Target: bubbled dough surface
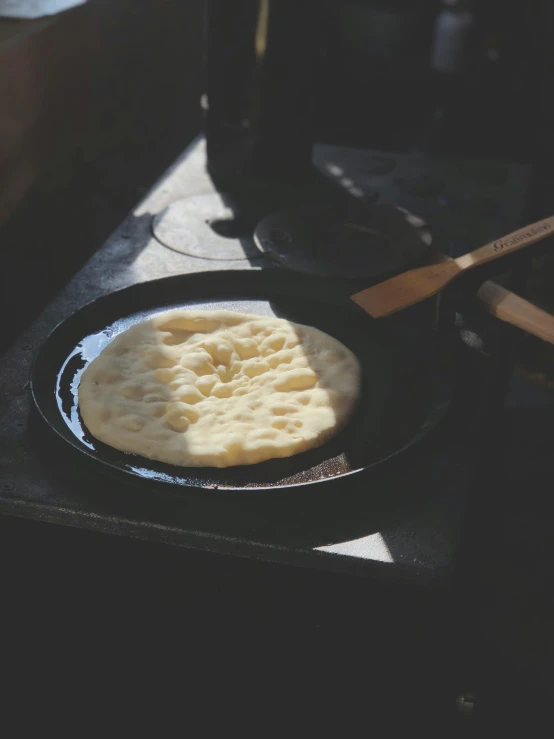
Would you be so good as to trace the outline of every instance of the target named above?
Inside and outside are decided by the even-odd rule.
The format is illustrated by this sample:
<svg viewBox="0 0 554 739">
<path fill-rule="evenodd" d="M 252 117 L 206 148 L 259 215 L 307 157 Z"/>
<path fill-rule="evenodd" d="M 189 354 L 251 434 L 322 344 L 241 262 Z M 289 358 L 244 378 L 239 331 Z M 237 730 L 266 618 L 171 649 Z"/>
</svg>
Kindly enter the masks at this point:
<svg viewBox="0 0 554 739">
<path fill-rule="evenodd" d="M 175 465 L 223 467 L 258 463 L 272 458 L 287 457 L 320 445 L 342 427 L 355 406 L 360 390 L 360 369 L 356 356 L 336 339 L 317 329 L 292 323 L 282 319 L 223 311 L 171 311 L 134 326 L 115 338 L 84 371 L 79 388 L 79 404 L 83 421 L 94 437 L 117 449 Z"/>
</svg>

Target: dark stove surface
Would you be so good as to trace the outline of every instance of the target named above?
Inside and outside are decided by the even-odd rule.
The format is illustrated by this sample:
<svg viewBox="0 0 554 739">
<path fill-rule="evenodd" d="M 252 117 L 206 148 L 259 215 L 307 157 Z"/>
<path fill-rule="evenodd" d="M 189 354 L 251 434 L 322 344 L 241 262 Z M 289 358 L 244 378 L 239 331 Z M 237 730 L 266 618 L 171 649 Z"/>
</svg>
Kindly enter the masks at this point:
<svg viewBox="0 0 554 739">
<path fill-rule="evenodd" d="M 437 445 L 374 482 L 382 489 L 413 488 L 412 502 L 393 520 L 381 520 L 371 505 L 371 495 L 361 497 L 366 503 L 361 505 L 359 491 L 345 491 L 346 498 L 358 496 L 356 505 L 334 503 L 323 516 L 314 506 L 297 508 L 293 518 L 270 508 L 206 504 L 185 497 L 160 503 L 148 495 L 59 464 L 60 449 L 50 449 L 50 441 L 30 419 L 31 403 L 28 380 L 31 359 L 49 332 L 62 320 L 91 300 L 127 285 L 170 275 L 211 270 L 258 269 L 269 266 L 262 256 L 225 260 L 199 258 L 165 247 L 152 236 L 152 218 L 175 201 L 215 192 L 205 169 L 204 141 L 194 143 L 62 292 L 0 360 L 0 512 L 175 545 L 333 570 L 433 583 L 442 582 L 452 570 L 468 488 L 474 484 L 478 463 L 470 431 L 461 422 Z M 480 193 L 478 200 L 493 201 L 493 207 L 479 219 L 470 220 L 474 227 L 453 225 L 453 241 L 444 219 L 436 217 L 459 198 L 459 214 L 464 212 L 467 187 L 416 188 L 394 179 L 389 187 L 407 192 L 401 204 L 432 223 L 434 235 L 454 253 L 461 242 L 466 252 L 495 235 L 507 232 L 519 224 L 525 186 L 521 170 L 514 165 L 515 176 L 495 192 Z M 316 160 L 320 167 L 347 180 L 348 186 L 383 190 L 377 178 L 394 178 L 393 171 L 380 172 L 370 166 L 376 154 L 318 146 Z"/>
</svg>

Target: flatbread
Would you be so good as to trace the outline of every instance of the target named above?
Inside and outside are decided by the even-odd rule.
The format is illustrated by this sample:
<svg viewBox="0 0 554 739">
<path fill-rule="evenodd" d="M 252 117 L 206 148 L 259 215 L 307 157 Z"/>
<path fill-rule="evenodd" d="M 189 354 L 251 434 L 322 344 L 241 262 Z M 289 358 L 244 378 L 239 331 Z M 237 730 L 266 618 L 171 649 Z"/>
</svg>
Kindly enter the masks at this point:
<svg viewBox="0 0 554 739">
<path fill-rule="evenodd" d="M 83 422 L 95 438 L 119 450 L 183 467 L 209 466 L 218 467 L 253 464 L 274 458 L 287 457 L 320 445 L 343 428 L 360 395 L 360 368 L 356 356 L 338 340 L 315 328 L 296 324 L 282 319 L 223 311 L 180 311 L 165 312 L 132 327 L 115 338 L 84 371 L 79 388 L 79 405 Z"/>
</svg>

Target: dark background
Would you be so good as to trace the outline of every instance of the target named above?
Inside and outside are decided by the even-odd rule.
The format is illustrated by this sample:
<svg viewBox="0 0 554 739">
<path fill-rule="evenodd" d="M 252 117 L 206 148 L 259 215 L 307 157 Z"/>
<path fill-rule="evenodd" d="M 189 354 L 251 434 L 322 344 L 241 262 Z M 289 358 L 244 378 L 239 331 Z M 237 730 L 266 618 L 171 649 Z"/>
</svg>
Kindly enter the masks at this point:
<svg viewBox="0 0 554 739">
<path fill-rule="evenodd" d="M 456 695 L 478 688 L 485 697 L 480 715 L 497 727 L 522 715 L 527 724 L 548 701 L 552 608 L 547 549 L 529 552 L 540 561 L 535 582 L 516 554 L 522 531 L 514 524 L 523 504 L 528 518 L 548 536 L 549 448 L 551 414 L 544 412 L 532 438 L 519 431 L 522 418 L 512 417 L 513 433 L 527 456 L 495 450 L 510 482 L 501 501 L 473 502 L 463 540 L 458 572 L 451 587 L 439 592 L 185 551 L 17 519 L 0 519 L 0 551 L 2 555 L 2 622 L 5 663 L 17 689 L 29 668 L 39 676 L 44 693 L 78 679 L 95 697 L 100 685 L 116 695 L 138 678 L 144 686 L 180 687 L 181 732 L 193 714 L 206 726 L 214 719 L 224 726 L 253 726 L 260 737 L 284 721 L 286 731 L 311 736 L 326 730 L 398 733 L 401 728 L 452 736 L 476 733 L 475 725 L 456 710 Z M 28 22 L 0 21 L 0 308 L 0 351 L 4 350 L 97 248 L 203 126 L 199 101 L 204 88 L 202 20 L 206 4 L 200 0 L 91 0 L 84 6 L 47 20 Z M 530 207 L 540 216 L 552 212 L 553 115 L 551 35 L 554 11 L 547 0 L 522 5 L 491 1 L 476 5 L 477 22 L 464 74 L 448 80 L 429 71 L 430 30 L 438 3 L 413 3 L 420 31 L 386 54 L 363 37 L 356 4 L 325 4 L 324 45 L 316 81 L 314 139 L 362 147 L 523 161 L 535 168 Z M 374 7 L 407 9 L 406 2 L 375 3 Z M 495 474 L 484 470 L 482 483 L 495 489 Z M 480 557 L 487 558 L 487 568 L 475 569 Z M 65 674 L 57 685 L 52 673 Z"/>
</svg>

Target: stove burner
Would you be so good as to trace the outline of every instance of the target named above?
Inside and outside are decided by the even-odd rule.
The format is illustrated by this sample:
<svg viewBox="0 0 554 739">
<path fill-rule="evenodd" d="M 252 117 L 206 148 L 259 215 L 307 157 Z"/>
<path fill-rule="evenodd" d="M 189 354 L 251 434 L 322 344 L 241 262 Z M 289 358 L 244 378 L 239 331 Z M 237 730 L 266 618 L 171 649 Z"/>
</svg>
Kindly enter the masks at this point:
<svg viewBox="0 0 554 739">
<path fill-rule="evenodd" d="M 276 261 L 293 270 L 331 277 L 351 279 L 376 279 L 409 268 L 425 258 L 431 242 L 431 233 L 422 219 L 402 209 L 389 205 L 372 205 L 365 202 L 364 206 L 355 204 L 345 208 L 322 205 L 311 205 L 273 213 L 258 223 L 254 233 L 254 240 L 259 249 Z"/>
<path fill-rule="evenodd" d="M 153 218 L 153 234 L 158 241 L 166 247 L 186 255 L 210 260 L 242 260 L 260 256 L 253 243 L 252 232 L 254 224 L 238 212 L 230 196 L 220 193 L 214 193 L 194 196 L 174 202 Z"/>
</svg>

